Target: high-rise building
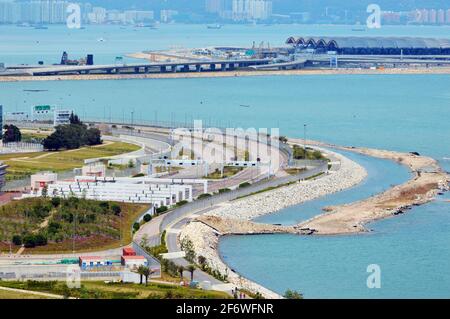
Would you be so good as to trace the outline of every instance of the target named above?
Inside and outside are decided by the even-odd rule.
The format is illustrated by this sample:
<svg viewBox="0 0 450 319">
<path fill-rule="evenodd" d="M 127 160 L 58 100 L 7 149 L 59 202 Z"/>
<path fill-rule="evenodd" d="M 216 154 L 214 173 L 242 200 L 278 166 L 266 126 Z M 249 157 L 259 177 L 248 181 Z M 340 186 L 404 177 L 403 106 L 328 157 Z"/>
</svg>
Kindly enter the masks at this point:
<svg viewBox="0 0 450 319">
<path fill-rule="evenodd" d="M 160 21 L 163 23 L 168 23 L 172 21 L 177 14 L 178 16 L 178 11 L 172 10 L 161 10 L 160 13 Z"/>
<path fill-rule="evenodd" d="M 445 24 L 445 11 L 443 9 L 439 9 L 437 12 L 437 23 L 442 25 Z"/>
<path fill-rule="evenodd" d="M 233 0 L 232 5 L 232 12 L 233 20 L 239 21 L 242 20 L 265 20 L 269 18 L 272 14 L 272 1 L 264 0 Z"/>
<path fill-rule="evenodd" d="M 429 9 L 429 23 L 432 24 L 436 24 L 437 22 L 437 11 L 435 9 L 431 9 L 430 11 Z"/>
<path fill-rule="evenodd" d="M 154 12 L 152 11 L 145 11 L 129 10 L 124 12 L 125 16 L 125 22 L 128 23 L 137 23 L 154 20 Z"/>
<path fill-rule="evenodd" d="M 450 9 L 448 9 L 446 13 L 446 23 L 449 24 L 450 24 Z"/>
<path fill-rule="evenodd" d="M 205 3 L 205 8 L 206 12 L 210 13 L 214 13 L 221 14 L 225 9 L 225 0 L 206 0 Z"/>
</svg>

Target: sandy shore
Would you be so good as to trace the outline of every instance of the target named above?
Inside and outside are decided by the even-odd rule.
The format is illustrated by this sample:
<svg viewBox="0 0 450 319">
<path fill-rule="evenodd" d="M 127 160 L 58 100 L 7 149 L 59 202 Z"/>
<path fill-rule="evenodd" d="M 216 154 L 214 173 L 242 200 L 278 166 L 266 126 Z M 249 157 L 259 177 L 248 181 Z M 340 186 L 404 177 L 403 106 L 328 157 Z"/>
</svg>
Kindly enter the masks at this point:
<svg viewBox="0 0 450 319">
<path fill-rule="evenodd" d="M 449 189 L 450 176 L 441 169 L 436 160 L 429 157 L 419 156 L 409 153 L 404 153 L 364 148 L 342 148 L 375 157 L 392 160 L 408 167 L 413 174 L 413 178 L 401 185 L 396 186 L 380 194 L 361 201 L 346 205 L 327 207 L 325 213 L 315 217 L 310 220 L 303 223 L 299 224 L 299 228 L 309 228 L 314 230 L 318 234 L 337 234 L 354 233 L 368 231 L 365 227 L 366 224 L 380 219 L 403 213 L 405 209 L 409 209 L 411 206 L 424 204 L 433 200 L 438 193 Z"/>
<path fill-rule="evenodd" d="M 207 72 L 176 73 L 135 74 L 110 74 L 86 75 L 42 76 L 0 76 L 0 82 L 36 81 L 89 80 L 110 80 L 133 79 L 159 79 L 182 78 L 211 78 L 259 76 L 291 76 L 314 75 L 337 75 L 342 74 L 367 75 L 394 74 L 450 74 L 450 67 L 437 67 L 433 68 L 420 68 L 414 69 L 410 68 L 400 69 L 402 68 L 380 70 L 360 69 L 341 69 L 335 70 L 331 69 L 311 70 L 280 70 L 272 71 L 268 70 L 248 71 Z"/>
</svg>

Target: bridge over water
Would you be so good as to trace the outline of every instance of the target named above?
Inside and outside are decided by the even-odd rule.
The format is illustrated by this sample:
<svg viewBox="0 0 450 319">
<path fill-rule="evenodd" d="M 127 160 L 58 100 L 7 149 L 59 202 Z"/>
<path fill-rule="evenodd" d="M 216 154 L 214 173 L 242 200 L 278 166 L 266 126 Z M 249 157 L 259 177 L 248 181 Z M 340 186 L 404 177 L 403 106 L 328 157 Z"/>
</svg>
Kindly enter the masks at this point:
<svg viewBox="0 0 450 319">
<path fill-rule="evenodd" d="M 196 72 L 219 71 L 230 71 L 248 68 L 252 66 L 263 65 L 270 63 L 270 59 L 241 59 L 239 60 L 213 60 L 195 61 L 173 62 L 150 63 L 132 64 L 91 65 L 85 65 L 81 66 L 77 65 L 30 66 L 27 68 L 23 66 L 16 68 L 12 66 L 7 68 L 8 70 L 2 75 L 11 75 L 12 72 L 17 75 L 45 76 L 54 75 L 81 74 L 136 74 L 155 73 L 178 72 Z"/>
</svg>

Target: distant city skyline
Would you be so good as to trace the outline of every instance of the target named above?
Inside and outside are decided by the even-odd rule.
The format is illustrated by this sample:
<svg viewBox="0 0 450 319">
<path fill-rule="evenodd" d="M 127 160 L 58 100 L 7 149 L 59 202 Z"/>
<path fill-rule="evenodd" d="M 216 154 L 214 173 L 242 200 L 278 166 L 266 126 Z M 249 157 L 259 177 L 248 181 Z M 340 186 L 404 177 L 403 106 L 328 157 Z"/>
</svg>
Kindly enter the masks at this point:
<svg viewBox="0 0 450 319">
<path fill-rule="evenodd" d="M 365 23 L 367 15 L 365 1 L 349 1 L 344 5 L 334 0 L 298 0 L 296 5 L 292 0 L 204 0 L 192 1 L 193 6 L 185 7 L 185 1 L 174 0 L 170 1 L 151 0 L 139 5 L 133 0 L 118 1 L 106 3 L 102 0 L 80 1 L 74 2 L 80 4 L 82 19 L 83 24 L 136 24 L 160 22 L 165 23 L 177 22 L 186 23 L 244 23 L 253 22 L 276 23 L 319 23 L 344 24 Z M 73 1 L 57 0 L 0 0 L 0 24 L 19 24 L 23 23 L 38 24 L 62 24 L 66 22 L 67 16 L 67 6 Z M 383 0 L 380 3 L 382 11 L 382 24 L 389 24 L 450 25 L 450 3 L 443 1 L 427 1 L 427 5 L 422 1 L 401 0 L 396 2 Z"/>
</svg>

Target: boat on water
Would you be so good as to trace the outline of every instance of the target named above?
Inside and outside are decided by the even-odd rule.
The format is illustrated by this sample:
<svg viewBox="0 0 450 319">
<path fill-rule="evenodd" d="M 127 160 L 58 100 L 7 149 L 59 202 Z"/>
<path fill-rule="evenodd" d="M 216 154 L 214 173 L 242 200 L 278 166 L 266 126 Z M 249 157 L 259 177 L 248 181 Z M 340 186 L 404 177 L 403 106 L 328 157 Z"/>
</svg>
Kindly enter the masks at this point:
<svg viewBox="0 0 450 319">
<path fill-rule="evenodd" d="M 156 23 L 144 24 L 145 23 L 140 23 L 135 25 L 136 28 L 143 28 L 158 29 L 158 27 Z"/>
<path fill-rule="evenodd" d="M 47 30 L 48 28 L 47 26 L 43 25 L 38 25 L 34 26 L 34 29 L 41 30 Z"/>
<path fill-rule="evenodd" d="M 222 27 L 222 25 L 218 24 L 214 24 L 216 25 L 207 25 L 207 28 L 210 29 L 221 29 Z"/>
</svg>

